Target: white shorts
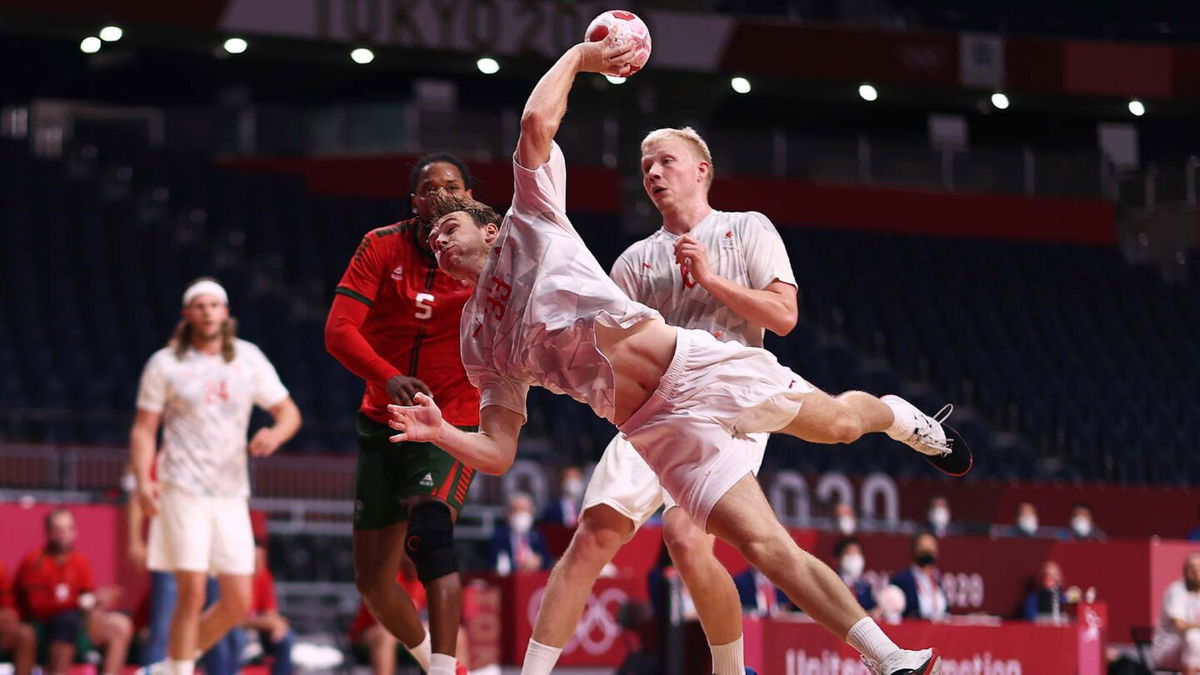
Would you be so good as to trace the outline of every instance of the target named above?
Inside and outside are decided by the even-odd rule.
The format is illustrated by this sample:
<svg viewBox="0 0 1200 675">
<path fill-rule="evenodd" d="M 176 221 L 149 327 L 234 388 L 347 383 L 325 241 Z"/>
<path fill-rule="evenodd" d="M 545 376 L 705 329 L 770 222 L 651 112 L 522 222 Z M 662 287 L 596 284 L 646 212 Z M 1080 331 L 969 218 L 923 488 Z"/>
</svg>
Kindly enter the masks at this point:
<svg viewBox="0 0 1200 675">
<path fill-rule="evenodd" d="M 619 433 L 610 441 L 592 474 L 582 502 L 581 512 L 586 512 L 590 508 L 603 503 L 635 523 L 630 538 L 661 506 L 667 511 L 678 504 L 662 486 L 657 476 L 634 447 Z M 767 442 L 770 437 L 769 433 L 749 434 L 757 442 L 752 471 L 756 476 L 760 468 Z"/>
<path fill-rule="evenodd" d="M 763 457 L 762 440 L 748 435 L 782 429 L 796 417 L 806 395 L 816 388 L 779 362 L 769 351 L 732 342 L 722 342 L 703 330 L 677 329 L 677 342 L 674 357 L 652 397 L 619 428 L 656 475 L 667 493 L 704 529 L 712 507 L 741 477 L 757 471 Z"/>
<path fill-rule="evenodd" d="M 255 566 L 255 550 L 247 498 L 210 497 L 190 494 L 165 484 L 159 503 L 159 513 L 151 520 L 148 545 L 148 567 L 155 571 L 190 571 L 216 574 L 253 575 Z"/>
</svg>

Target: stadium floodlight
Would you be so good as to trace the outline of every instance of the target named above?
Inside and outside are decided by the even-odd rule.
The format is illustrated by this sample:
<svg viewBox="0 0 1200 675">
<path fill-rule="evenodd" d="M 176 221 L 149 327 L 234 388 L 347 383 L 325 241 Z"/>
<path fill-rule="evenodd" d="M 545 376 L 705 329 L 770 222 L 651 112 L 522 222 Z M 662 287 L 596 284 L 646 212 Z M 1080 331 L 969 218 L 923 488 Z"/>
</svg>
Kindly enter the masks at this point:
<svg viewBox="0 0 1200 675">
<path fill-rule="evenodd" d="M 866 101 L 872 102 L 878 99 L 878 92 L 873 85 L 865 83 L 859 86 L 858 91 L 861 98 Z"/>
<path fill-rule="evenodd" d="M 90 36 L 83 39 L 80 44 L 80 49 L 83 53 L 90 54 L 96 53 L 101 49 L 102 43 L 99 37 Z"/>
<path fill-rule="evenodd" d="M 123 36 L 123 29 L 114 25 L 108 25 L 101 29 L 99 33 L 99 38 L 105 42 L 115 42 L 120 40 Z"/>
<path fill-rule="evenodd" d="M 232 37 L 224 41 L 223 48 L 230 54 L 242 54 L 247 50 L 248 44 L 245 39 L 238 37 Z"/>
<path fill-rule="evenodd" d="M 1139 117 L 1144 115 L 1146 111 L 1144 104 L 1139 99 L 1131 99 L 1128 104 L 1129 113 Z"/>
<path fill-rule="evenodd" d="M 372 50 L 365 48 L 356 48 L 350 54 L 351 58 L 355 63 L 362 64 L 369 64 L 374 60 L 375 56 Z"/>
<path fill-rule="evenodd" d="M 612 84 L 617 85 L 623 84 L 627 78 L 619 76 L 610 75 L 606 74 L 604 77 Z"/>
<path fill-rule="evenodd" d="M 736 92 L 740 94 L 747 94 L 752 90 L 752 86 L 750 82 L 747 78 L 738 76 L 739 77 L 733 77 L 730 81 L 731 88 Z"/>
<path fill-rule="evenodd" d="M 477 60 L 476 65 L 480 72 L 487 75 L 495 74 L 499 71 L 500 65 L 496 59 L 489 57 L 482 57 Z"/>
<path fill-rule="evenodd" d="M 1004 93 L 996 92 L 991 95 L 991 102 L 994 107 L 1001 110 L 1004 110 L 1008 108 L 1010 103 L 1008 98 Z"/>
</svg>

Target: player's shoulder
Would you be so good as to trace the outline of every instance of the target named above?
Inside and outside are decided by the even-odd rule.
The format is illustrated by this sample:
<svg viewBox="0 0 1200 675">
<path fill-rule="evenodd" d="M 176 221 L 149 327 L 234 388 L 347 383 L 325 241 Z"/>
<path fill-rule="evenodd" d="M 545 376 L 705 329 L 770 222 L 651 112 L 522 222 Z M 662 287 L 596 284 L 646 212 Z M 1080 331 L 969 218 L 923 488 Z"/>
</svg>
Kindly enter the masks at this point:
<svg viewBox="0 0 1200 675">
<path fill-rule="evenodd" d="M 175 359 L 174 351 L 167 345 L 155 351 L 147 360 L 146 365 L 149 368 L 160 368 L 169 366 L 171 361 Z"/>
<path fill-rule="evenodd" d="M 732 228 L 743 231 L 750 228 L 766 229 L 774 231 L 775 228 L 771 220 L 763 213 L 756 211 L 740 211 L 734 212 L 718 211 L 716 214 L 718 222 Z"/>
<path fill-rule="evenodd" d="M 419 223 L 415 217 L 372 229 L 364 235 L 360 248 L 380 246 L 392 248 L 410 245 L 413 240 L 413 235 Z"/>
<path fill-rule="evenodd" d="M 663 229 L 659 228 L 649 235 L 630 244 L 618 258 L 635 259 L 644 258 L 653 247 L 665 239 L 667 235 Z"/>
<path fill-rule="evenodd" d="M 235 352 L 236 358 L 257 359 L 266 360 L 266 356 L 259 346 L 252 342 L 239 338 L 235 338 Z"/>
<path fill-rule="evenodd" d="M 21 558 L 19 564 L 19 568 L 24 568 L 36 563 L 43 553 L 43 547 L 35 547 L 28 550 Z"/>
</svg>

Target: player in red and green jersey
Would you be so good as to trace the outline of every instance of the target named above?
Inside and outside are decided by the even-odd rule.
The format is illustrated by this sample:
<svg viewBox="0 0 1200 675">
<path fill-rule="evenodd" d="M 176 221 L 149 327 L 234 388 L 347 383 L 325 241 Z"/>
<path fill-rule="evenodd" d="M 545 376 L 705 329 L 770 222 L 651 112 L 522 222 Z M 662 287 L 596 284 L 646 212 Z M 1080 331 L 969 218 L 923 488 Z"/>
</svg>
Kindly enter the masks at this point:
<svg viewBox="0 0 1200 675">
<path fill-rule="evenodd" d="M 479 393 L 468 381 L 460 359 L 459 326 L 461 311 L 474 289 L 441 271 L 428 247 L 427 197 L 436 191 L 470 195 L 472 178 L 463 162 L 450 154 L 435 154 L 422 157 L 411 172 L 412 218 L 365 234 L 337 287 L 325 330 L 327 351 L 367 383 L 357 421 L 359 451 L 354 514 L 354 552 L 356 583 L 367 605 L 379 622 L 404 644 L 428 673 L 454 672 L 454 654 L 461 613 L 461 583 L 451 534 L 475 472 L 431 443 L 389 444 L 387 404 L 412 405 L 412 397 L 422 391 L 439 402 L 451 423 L 474 430 L 479 420 Z M 428 596 L 430 631 L 426 634 L 410 597 L 395 580 L 403 554 L 412 558 Z"/>
</svg>

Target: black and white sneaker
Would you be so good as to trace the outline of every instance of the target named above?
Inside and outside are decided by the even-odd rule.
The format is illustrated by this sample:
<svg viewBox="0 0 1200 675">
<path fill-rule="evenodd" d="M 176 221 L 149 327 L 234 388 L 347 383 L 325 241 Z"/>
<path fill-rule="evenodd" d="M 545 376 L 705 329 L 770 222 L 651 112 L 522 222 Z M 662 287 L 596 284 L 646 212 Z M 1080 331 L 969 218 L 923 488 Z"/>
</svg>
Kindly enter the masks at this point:
<svg viewBox="0 0 1200 675">
<path fill-rule="evenodd" d="M 941 657 L 937 649 L 925 649 L 920 651 L 900 650 L 890 656 L 882 662 L 876 662 L 864 656 L 862 660 L 873 675 L 941 675 Z"/>
<path fill-rule="evenodd" d="M 969 447 L 959 432 L 945 423 L 954 408 L 949 403 L 933 416 L 926 415 L 910 403 L 896 395 L 885 395 L 880 399 L 892 409 L 898 424 L 893 427 L 899 431 L 889 431 L 889 436 L 909 446 L 926 457 L 930 464 L 949 475 L 959 477 L 969 472 L 973 465 L 973 456 Z"/>
</svg>

